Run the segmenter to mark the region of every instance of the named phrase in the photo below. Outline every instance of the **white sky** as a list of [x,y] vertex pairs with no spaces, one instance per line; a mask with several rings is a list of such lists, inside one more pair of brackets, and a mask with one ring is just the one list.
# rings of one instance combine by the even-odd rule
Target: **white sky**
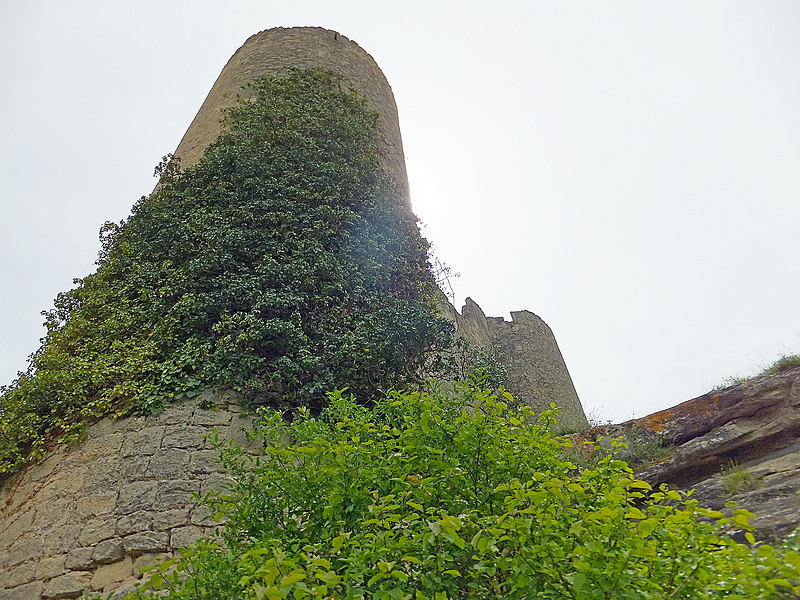
[[528,308],[552,327],[584,405],[602,419],[619,420],[652,412],[697,396],[731,376],[749,374],[782,355],[800,352],[800,275],[794,262],[800,255],[800,1],[511,1],[201,1],[0,1],[0,383],[10,384],[43,334],[41,310],[50,308],[56,294],[93,270],[101,223],[126,217],[135,199],[153,189],[152,169],[163,155],[174,150],[227,59],[251,34],[275,26],[314,25],[334,29],[358,43],[374,57],[394,88],[406,151],[414,207],[440,258],[461,276],[453,280],[458,307],[471,295],[490,317]]

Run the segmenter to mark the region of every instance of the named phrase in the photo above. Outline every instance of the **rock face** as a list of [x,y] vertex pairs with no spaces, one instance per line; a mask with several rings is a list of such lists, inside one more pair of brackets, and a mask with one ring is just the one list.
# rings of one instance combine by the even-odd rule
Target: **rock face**
[[547,324],[536,315],[528,311],[511,311],[512,321],[506,321],[501,317],[486,317],[481,308],[471,298],[467,298],[461,314],[447,302],[446,315],[455,325],[457,334],[475,346],[489,350],[508,372],[507,388],[517,398],[524,401],[537,412],[549,409],[552,402],[561,409],[560,421],[579,428],[589,425],[553,333]]
[[709,393],[666,410],[618,425],[600,427],[589,432],[594,439],[624,435],[632,446],[642,441],[659,440],[665,448],[667,455],[645,468],[637,475],[653,484],[666,483],[673,487],[695,490],[695,496],[704,505],[720,510],[729,499],[754,513],[757,534],[764,539],[774,541],[786,536],[800,524],[800,367],[780,373],[757,377],[743,383]]
[[[73,448],[57,446],[45,461],[13,477],[0,492],[0,599],[76,598],[85,589],[108,592],[135,582],[140,576],[142,568],[173,555],[174,551],[213,531],[215,524],[204,509],[196,508],[195,495],[222,488],[228,480],[207,437],[213,432],[247,447],[246,432],[253,420],[232,398],[215,399],[208,392],[201,397],[172,404],[160,415],[120,419],[105,418],[88,429],[85,441]],[[216,409],[201,409],[201,400],[217,400]]]

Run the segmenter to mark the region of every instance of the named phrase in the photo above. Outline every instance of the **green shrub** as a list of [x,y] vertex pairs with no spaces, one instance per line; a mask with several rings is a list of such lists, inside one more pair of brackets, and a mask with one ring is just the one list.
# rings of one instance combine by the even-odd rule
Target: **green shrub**
[[[646,482],[636,480],[627,464],[608,454],[593,468],[578,471],[562,452],[567,442],[549,432],[553,414],[545,413],[533,424],[529,408],[513,404],[510,397],[459,386],[458,393],[392,393],[369,409],[336,392],[322,418],[312,418],[306,410],[288,425],[277,411],[264,411],[256,436],[265,450],[254,458],[234,446],[223,447],[223,463],[236,477],[230,490],[209,500],[218,517],[227,519],[218,539],[201,542],[151,577],[137,597],[158,593],[169,599],[258,599],[307,598],[440,600],[463,598],[614,600],[733,598],[745,600],[779,598],[783,592],[800,591],[800,554],[755,542],[746,511],[738,509],[732,519],[700,507],[689,495],[664,488],[654,492]],[[735,542],[729,534],[744,531],[750,545]]]
[[88,420],[129,411],[156,411],[172,399],[211,388],[231,388],[271,405],[323,407],[327,390],[347,385],[360,401],[369,401],[375,391],[419,383],[437,349],[448,345],[451,326],[436,314],[437,289],[427,257],[428,246],[397,184],[380,167],[377,114],[368,110],[361,98],[343,88],[339,76],[321,69],[297,70],[253,83],[253,98],[229,110],[227,130],[208,148],[199,164],[182,171],[176,160],[159,166],[159,188],[136,204],[129,219],[121,225],[107,224],[101,232],[103,245],[96,273],[77,281],[77,288],[59,295],[47,318],[48,333],[28,370],[0,396],[0,474],[16,470],[28,456],[40,454],[50,439],[74,437]]

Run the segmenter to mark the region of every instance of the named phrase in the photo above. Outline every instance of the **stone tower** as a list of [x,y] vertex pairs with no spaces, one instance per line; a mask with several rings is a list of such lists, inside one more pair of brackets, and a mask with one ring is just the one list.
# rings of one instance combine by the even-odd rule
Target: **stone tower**
[[[45,460],[14,476],[0,491],[0,600],[29,600],[75,598],[85,589],[122,594],[133,589],[142,568],[169,557],[215,526],[203,509],[196,506],[194,495],[221,488],[227,480],[206,437],[213,432],[247,446],[243,433],[253,421],[230,395],[206,392],[201,397],[217,404],[217,410],[205,410],[200,399],[178,401],[156,416],[104,419],[88,428],[85,441],[73,447],[56,446]],[[355,43],[331,30],[309,28],[271,29],[252,36],[229,60],[175,152],[185,166],[197,163],[205,148],[221,133],[220,110],[247,96],[246,83],[253,78],[274,74],[287,67],[324,67],[343,75],[344,83],[366,99],[368,106],[378,113],[384,166],[408,195],[408,186],[396,108],[390,86],[373,59]],[[508,369],[510,390],[539,410],[556,401],[572,421],[585,424],[585,417],[552,333],[538,317],[526,311],[512,313],[512,322],[486,317],[470,299],[461,314],[443,300],[443,310],[455,323],[460,335],[491,351]]]

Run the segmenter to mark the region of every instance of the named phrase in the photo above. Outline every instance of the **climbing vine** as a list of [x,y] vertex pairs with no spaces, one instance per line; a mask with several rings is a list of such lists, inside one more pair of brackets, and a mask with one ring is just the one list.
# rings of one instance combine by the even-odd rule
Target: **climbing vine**
[[47,335],[26,371],[0,395],[0,473],[12,471],[45,448],[49,440],[76,436],[85,422],[110,414],[157,411],[171,400],[210,388],[232,388],[255,400],[279,407],[304,406],[320,410],[327,390],[345,386],[363,403],[380,389],[403,387],[419,380],[435,351],[449,344],[451,326],[436,315],[436,287],[428,259],[428,248],[398,185],[381,169],[377,114],[367,109],[364,100],[346,89],[337,75],[321,69],[295,70],[253,82],[247,99],[227,111],[225,132],[208,148],[199,164],[182,170],[176,159],[158,166],[159,188],[134,206],[131,216],[121,224],[107,223],[101,230],[102,247],[96,272],[76,282],[76,288],[59,295],[46,317]]

